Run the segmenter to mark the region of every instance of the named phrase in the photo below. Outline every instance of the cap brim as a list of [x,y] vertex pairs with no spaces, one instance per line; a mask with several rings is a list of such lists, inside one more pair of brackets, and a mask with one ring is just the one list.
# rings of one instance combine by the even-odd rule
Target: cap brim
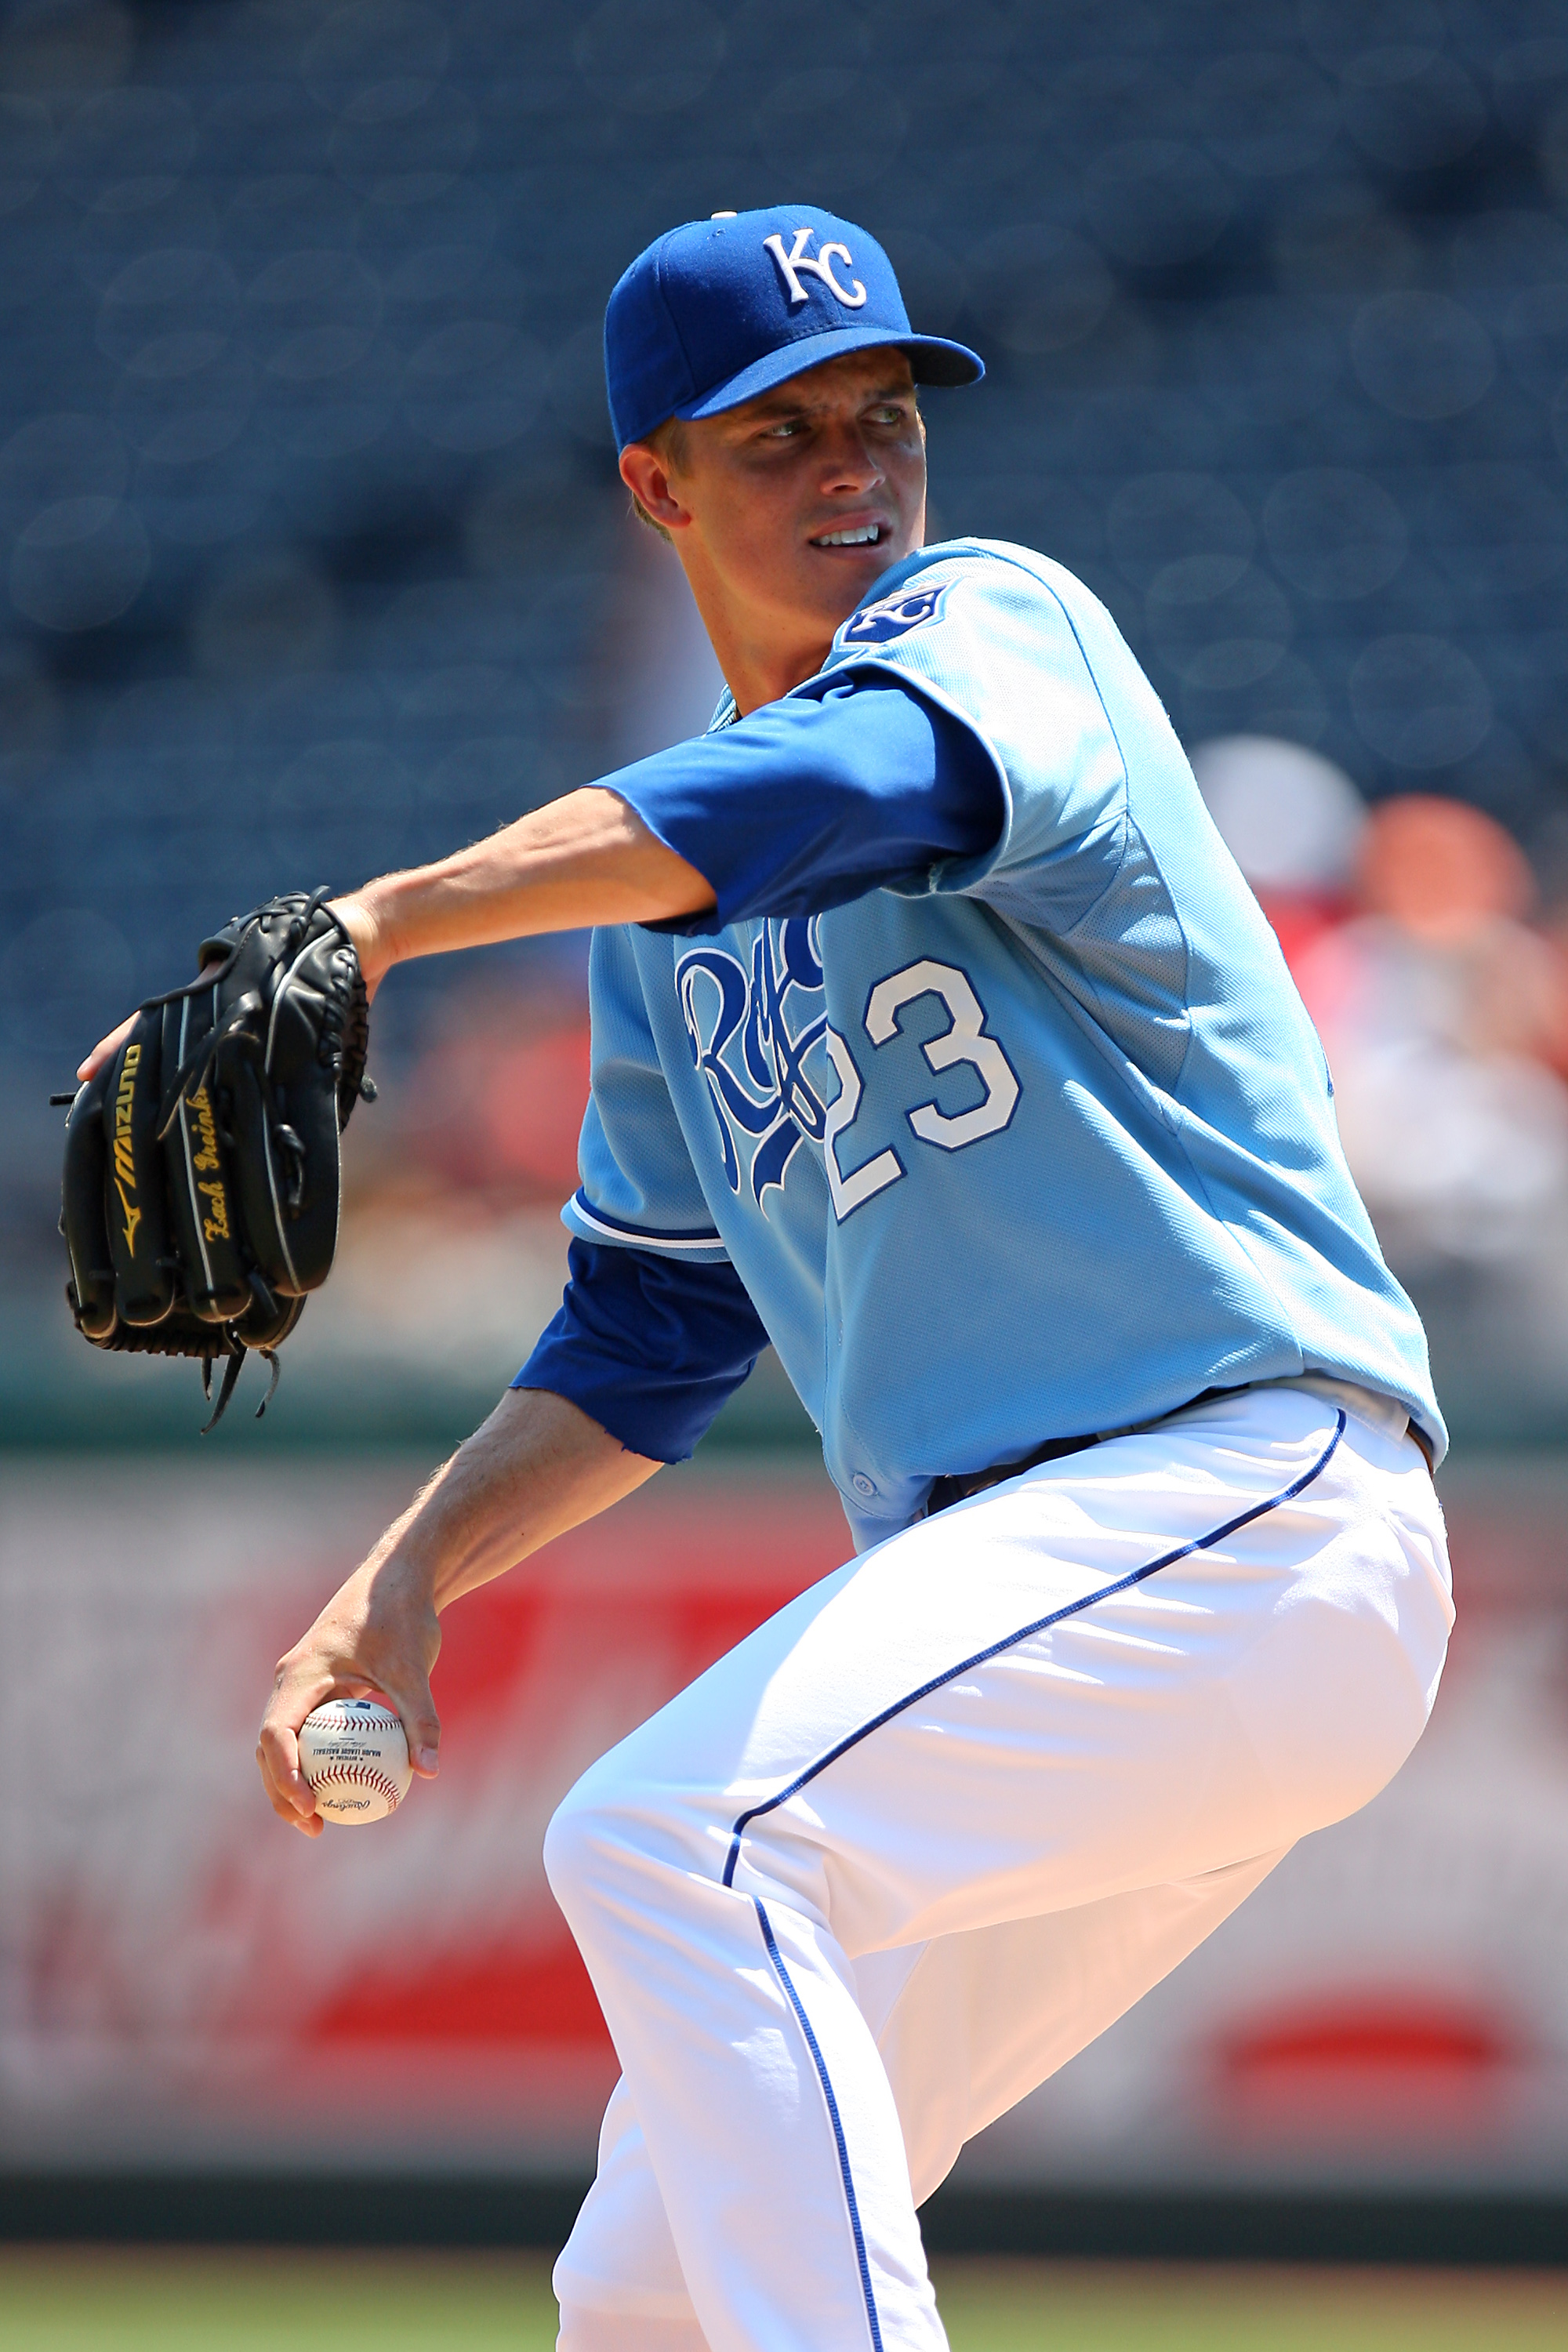
[[673,412],[683,419],[703,418],[723,413],[824,362],[853,352],[883,347],[901,349],[908,356],[916,383],[956,387],[981,380],[986,370],[977,353],[954,341],[867,326],[838,328],[793,341],[770,352],[721,384]]

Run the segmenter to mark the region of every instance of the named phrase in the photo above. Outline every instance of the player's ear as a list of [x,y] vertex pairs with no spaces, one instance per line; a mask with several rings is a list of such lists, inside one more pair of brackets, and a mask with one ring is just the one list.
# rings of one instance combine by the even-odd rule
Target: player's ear
[[645,519],[668,534],[688,526],[692,516],[673,488],[662,457],[647,444],[632,443],[621,454],[618,471]]

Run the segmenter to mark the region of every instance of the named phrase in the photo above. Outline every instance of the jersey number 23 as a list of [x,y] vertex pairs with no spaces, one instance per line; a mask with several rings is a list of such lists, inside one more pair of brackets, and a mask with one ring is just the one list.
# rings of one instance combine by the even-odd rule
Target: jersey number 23
[[[1019,1097],[1019,1082],[999,1041],[984,1033],[985,1013],[966,974],[956,967],[924,958],[876,983],[868,1000],[863,1027],[873,1049],[885,1045],[900,1031],[901,1010],[929,993],[940,998],[949,1015],[949,1028],[923,1044],[921,1051],[933,1074],[964,1064],[972,1066],[984,1089],[982,1099],[969,1108],[950,1116],[931,1099],[906,1112],[908,1123],[917,1139],[943,1151],[956,1151],[1009,1126]],[[827,1110],[824,1132],[826,1169],[836,1217],[840,1221],[907,1174],[898,1150],[887,1148],[846,1176],[842,1159],[861,1107],[865,1081],[847,1039],[829,1024],[825,1034],[825,1045],[840,1082],[840,1092]]]

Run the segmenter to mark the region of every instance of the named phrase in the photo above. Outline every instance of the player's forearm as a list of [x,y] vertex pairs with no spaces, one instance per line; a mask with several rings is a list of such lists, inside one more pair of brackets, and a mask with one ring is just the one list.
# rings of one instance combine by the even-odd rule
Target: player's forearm
[[699,872],[660,841],[616,793],[599,785],[574,792],[435,865],[381,877],[335,904],[355,940],[369,986],[396,961],[512,939],[601,924],[658,920],[698,911],[713,904],[713,889]]
[[640,1485],[659,1465],[627,1453],[595,1422],[562,1398],[542,1392],[509,1391],[489,1419],[458,1453],[340,1588],[299,1643],[280,1659],[258,1746],[258,1760],[269,1799],[279,1816],[312,1837],[322,1826],[311,1790],[300,1770],[298,1735],[310,1712],[328,1697],[383,1693],[402,1717],[415,1771],[429,1777],[437,1769],[440,1727],[428,1678],[440,1647],[439,1609]]
[[662,1465],[629,1452],[591,1418],[563,1398],[539,1391],[509,1391],[479,1430],[463,1444],[383,1538],[372,1560],[400,1577],[410,1576],[428,1592],[437,1611],[634,1490]]

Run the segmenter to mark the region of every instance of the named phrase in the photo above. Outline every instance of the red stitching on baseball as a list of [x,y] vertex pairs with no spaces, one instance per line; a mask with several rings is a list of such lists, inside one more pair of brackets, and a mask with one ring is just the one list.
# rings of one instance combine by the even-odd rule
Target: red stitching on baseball
[[307,1770],[306,1779],[314,1795],[322,1789],[346,1784],[363,1786],[380,1792],[386,1798],[389,1811],[395,1809],[400,1801],[399,1793],[395,1785],[384,1775],[362,1764],[341,1763],[327,1766],[313,1777]]

